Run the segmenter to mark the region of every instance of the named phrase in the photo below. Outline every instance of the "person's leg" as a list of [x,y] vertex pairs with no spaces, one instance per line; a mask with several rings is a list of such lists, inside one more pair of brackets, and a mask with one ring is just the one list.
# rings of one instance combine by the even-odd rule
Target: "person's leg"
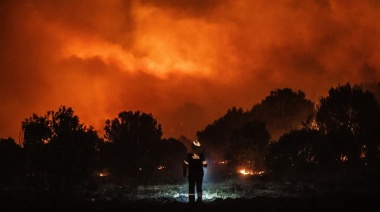
[[197,202],[201,202],[202,200],[202,190],[203,176],[198,176],[200,177],[197,177],[196,181],[197,197]]
[[189,188],[189,202],[191,203],[195,202],[195,187],[196,181],[194,177],[190,177],[188,178]]

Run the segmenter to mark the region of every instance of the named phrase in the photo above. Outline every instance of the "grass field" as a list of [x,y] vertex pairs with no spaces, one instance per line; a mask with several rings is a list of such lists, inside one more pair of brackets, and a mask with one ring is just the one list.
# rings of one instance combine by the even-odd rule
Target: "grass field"
[[[220,182],[214,182],[206,181],[203,185],[203,198],[204,202],[211,202],[217,199],[224,199],[253,198],[263,196],[272,198],[283,197],[295,198],[294,197],[316,194],[320,191],[311,184],[299,182],[295,183],[289,182],[277,182],[265,181],[258,179],[238,178],[236,179]],[[105,183],[99,186],[95,194],[93,192],[93,201],[101,200],[104,201],[122,200],[133,201],[146,200],[168,202],[188,202],[188,185],[185,179],[180,182],[172,184],[149,184],[136,186],[132,185],[121,184],[117,185],[112,183]]]
[[175,183],[152,183],[136,184],[132,183],[104,181],[98,185],[97,189],[92,191],[85,191],[80,195],[54,196],[50,193],[42,192],[4,191],[0,192],[0,211],[96,211],[100,212],[107,211],[212,211],[230,211],[243,210],[266,211],[380,211],[380,206],[377,202],[380,198],[378,180],[346,184],[342,182],[332,182],[325,184],[317,184],[295,181],[275,181],[256,177],[238,177],[228,180],[215,182],[206,179],[203,188],[203,194],[204,200],[203,204],[188,205],[188,191],[187,182],[185,178]]

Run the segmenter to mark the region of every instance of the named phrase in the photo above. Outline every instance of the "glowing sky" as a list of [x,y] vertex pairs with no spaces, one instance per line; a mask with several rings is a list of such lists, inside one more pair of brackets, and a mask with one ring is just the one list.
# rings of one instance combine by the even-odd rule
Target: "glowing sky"
[[139,110],[153,115],[163,127],[164,137],[185,135],[193,140],[196,130],[202,130],[205,126],[221,116],[233,106],[249,109],[268,95],[272,89],[288,87],[306,92],[306,97],[315,101],[327,93],[328,89],[347,82],[354,83],[380,81],[380,0],[278,0],[274,1],[260,0],[57,0],[1,0],[0,7],[0,137],[12,137],[18,140],[22,121],[34,113],[45,115],[48,110],[57,110],[60,105],[72,107],[82,123],[94,126],[102,135],[105,120],[115,118],[120,111]]

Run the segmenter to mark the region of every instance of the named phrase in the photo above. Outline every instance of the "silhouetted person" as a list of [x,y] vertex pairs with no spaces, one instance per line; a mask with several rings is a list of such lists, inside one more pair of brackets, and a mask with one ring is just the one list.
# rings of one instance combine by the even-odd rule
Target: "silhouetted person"
[[195,140],[192,144],[192,148],[191,152],[187,154],[187,156],[184,161],[183,168],[183,175],[184,177],[188,176],[189,190],[189,202],[191,203],[195,202],[195,186],[197,190],[197,202],[201,202],[202,200],[202,187],[204,172],[203,168],[207,166],[207,162],[205,158],[203,151],[202,153],[200,147],[201,145],[199,141]]

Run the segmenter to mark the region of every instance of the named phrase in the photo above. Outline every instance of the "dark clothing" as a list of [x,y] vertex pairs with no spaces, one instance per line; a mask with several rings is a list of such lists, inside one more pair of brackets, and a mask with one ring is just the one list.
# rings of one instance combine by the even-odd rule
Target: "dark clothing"
[[207,161],[206,163],[205,157],[203,153],[198,154],[194,153],[188,153],[186,158],[184,161],[184,173],[185,175],[188,169],[188,176],[191,177],[196,177],[203,176],[204,174],[203,166],[204,167],[208,166],[207,165]]
[[195,186],[198,194],[198,195],[202,193],[202,186],[203,180],[203,176],[194,177],[190,177],[189,175],[188,179],[189,187],[189,195],[193,194],[194,196],[195,194]]
[[203,153],[196,154],[198,153],[189,153],[184,161],[183,170],[183,174],[184,176],[188,175],[189,191],[189,198],[190,202],[194,202],[195,200],[195,188],[196,186],[198,196],[198,200],[201,201],[202,199],[202,185],[204,172],[203,167],[204,167],[208,166]]

